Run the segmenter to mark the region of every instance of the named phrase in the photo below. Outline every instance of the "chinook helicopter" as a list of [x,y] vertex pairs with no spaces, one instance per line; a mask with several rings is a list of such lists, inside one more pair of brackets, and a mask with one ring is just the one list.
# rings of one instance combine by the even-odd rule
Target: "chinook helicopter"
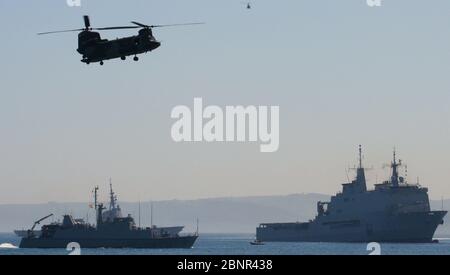
[[[81,62],[88,64],[98,62],[103,66],[105,60],[120,58],[125,61],[127,56],[134,56],[133,60],[138,61],[139,59],[137,55],[153,51],[154,50],[161,46],[161,42],[157,41],[153,34],[152,29],[156,28],[178,26],[194,25],[205,24],[203,23],[193,23],[162,25],[147,25],[134,21],[130,22],[135,26],[125,26],[98,28],[92,28],[91,25],[89,16],[83,16],[85,28],[79,29],[45,32],[37,34],[39,35],[43,35],[68,32],[80,32],[78,35],[78,47],[77,51],[83,56]],[[140,28],[138,35],[112,40],[102,39],[99,33],[94,31],[129,29],[136,29]]]

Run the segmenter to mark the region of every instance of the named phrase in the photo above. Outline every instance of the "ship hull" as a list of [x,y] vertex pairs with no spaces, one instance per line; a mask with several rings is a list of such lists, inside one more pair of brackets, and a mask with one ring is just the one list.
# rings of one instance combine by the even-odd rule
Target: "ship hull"
[[257,228],[257,240],[264,242],[382,242],[405,243],[428,243],[433,241],[433,237],[438,225],[443,223],[443,218],[448,211],[431,211],[429,212],[418,212],[408,213],[386,216],[383,214],[378,215],[374,214],[365,220],[354,219],[342,221],[314,221],[306,223],[281,223],[265,224]]
[[[154,228],[157,229],[168,234],[170,236],[178,236],[179,233],[183,230],[184,226],[175,226],[171,227],[158,227]],[[14,232],[18,237],[23,238],[27,237],[29,233],[28,234],[28,230],[14,230]],[[35,230],[34,229],[33,234],[38,237],[41,235],[41,231],[39,230]]]
[[[28,230],[14,230],[14,232],[18,237],[22,238],[27,237],[29,233]],[[33,234],[39,237],[41,235],[41,231],[39,230],[35,230],[34,229]]]
[[22,238],[19,248],[37,248],[41,249],[60,248],[66,248],[68,244],[74,242],[79,244],[81,248],[127,248],[150,249],[187,249],[192,248],[198,236],[179,236],[181,237],[158,238],[134,239],[95,239],[81,238],[67,239],[45,238]]

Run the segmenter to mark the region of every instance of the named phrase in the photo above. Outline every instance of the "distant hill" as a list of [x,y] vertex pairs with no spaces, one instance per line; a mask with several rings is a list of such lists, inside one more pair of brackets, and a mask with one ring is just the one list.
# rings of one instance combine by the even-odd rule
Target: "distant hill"
[[[264,222],[275,222],[306,221],[313,218],[316,213],[316,202],[320,200],[328,200],[330,196],[321,194],[295,194],[283,196],[247,197],[225,198],[217,198],[193,200],[181,200],[159,201],[153,203],[153,223],[160,226],[179,225],[186,225],[186,232],[195,231],[197,217],[200,222],[200,232],[209,233],[254,233],[257,225]],[[90,222],[94,222],[94,211],[88,208],[88,203],[51,203],[41,204],[24,204],[0,205],[0,232],[10,232],[15,229],[28,228],[32,225],[34,221],[50,213],[56,214],[54,220],[60,219],[63,214],[68,213],[83,218],[89,217]],[[139,221],[139,203],[121,202],[120,206],[124,215],[131,213],[135,218],[137,224]],[[150,226],[150,202],[141,202],[141,226]],[[446,216],[446,223],[438,229],[438,235],[450,236],[450,219]],[[431,201],[432,209],[441,209],[441,201]],[[444,209],[450,209],[450,200],[444,200]]]

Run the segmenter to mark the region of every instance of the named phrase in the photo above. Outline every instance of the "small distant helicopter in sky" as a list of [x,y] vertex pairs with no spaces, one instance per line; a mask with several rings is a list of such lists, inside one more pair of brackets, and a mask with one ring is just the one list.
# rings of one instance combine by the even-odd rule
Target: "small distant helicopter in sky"
[[252,10],[252,6],[251,2],[240,2],[246,5],[246,9],[250,10],[251,8]]
[[[136,55],[153,51],[161,46],[161,42],[157,41],[153,34],[152,29],[156,28],[178,26],[194,25],[205,24],[203,23],[191,23],[164,25],[146,25],[135,21],[131,22],[135,26],[125,26],[98,28],[91,28],[90,17],[86,15],[82,18],[84,19],[85,28],[80,29],[57,31],[38,33],[40,35],[69,32],[80,32],[78,35],[78,47],[77,51],[83,56],[81,62],[88,64],[98,62],[103,66],[105,60],[120,58],[125,61],[127,56],[134,56],[133,60],[137,62],[140,58]],[[113,40],[102,39],[99,33],[94,31],[129,29],[136,29],[140,28],[138,35],[128,37],[120,38]]]

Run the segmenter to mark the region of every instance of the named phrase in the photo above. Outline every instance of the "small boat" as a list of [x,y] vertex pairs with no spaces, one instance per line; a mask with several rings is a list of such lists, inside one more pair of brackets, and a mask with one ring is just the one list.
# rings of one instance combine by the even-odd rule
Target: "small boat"
[[257,239],[253,240],[255,241],[250,242],[251,245],[263,245],[265,244],[261,241]]

